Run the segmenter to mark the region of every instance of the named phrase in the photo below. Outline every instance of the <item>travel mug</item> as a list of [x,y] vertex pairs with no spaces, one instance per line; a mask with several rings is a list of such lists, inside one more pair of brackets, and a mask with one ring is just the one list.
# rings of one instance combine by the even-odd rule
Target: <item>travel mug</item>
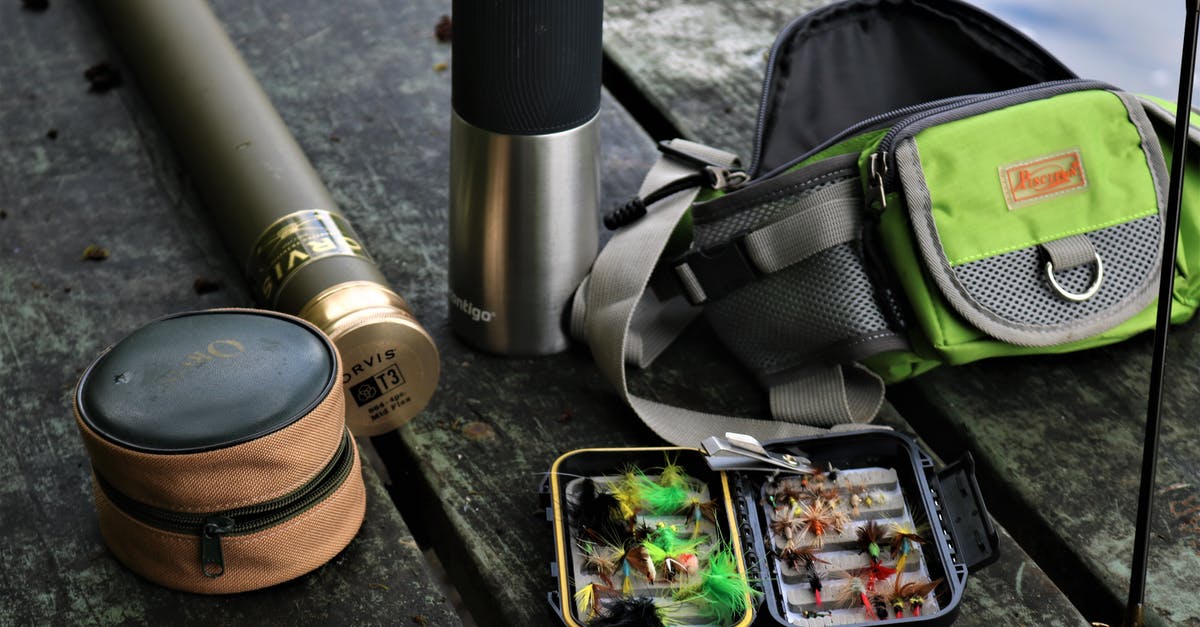
[[593,261],[598,249],[599,145],[598,113],[600,100],[602,0],[455,0],[453,4],[453,56],[450,187],[449,317],[453,330],[466,342],[485,351],[509,355],[538,355],[560,352],[568,346],[565,319],[568,302]]

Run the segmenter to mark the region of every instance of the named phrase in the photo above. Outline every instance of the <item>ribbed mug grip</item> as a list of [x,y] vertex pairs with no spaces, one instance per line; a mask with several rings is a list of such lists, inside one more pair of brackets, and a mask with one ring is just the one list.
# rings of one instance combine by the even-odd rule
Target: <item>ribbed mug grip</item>
[[549,134],[577,127],[593,117],[599,108],[601,73],[602,0],[453,0],[453,52],[452,99],[455,112],[469,124],[497,133],[521,135]]

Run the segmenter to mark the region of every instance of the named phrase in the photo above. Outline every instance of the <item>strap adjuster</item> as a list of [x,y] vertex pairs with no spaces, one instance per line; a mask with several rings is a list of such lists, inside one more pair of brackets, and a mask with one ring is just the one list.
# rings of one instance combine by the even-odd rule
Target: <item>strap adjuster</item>
[[744,236],[737,236],[727,242],[701,249],[690,250],[674,260],[670,264],[683,287],[684,293],[694,306],[720,298],[758,279],[762,274],[751,260],[745,249]]
[[714,153],[713,149],[689,142],[678,140],[665,140],[657,142],[657,148],[659,152],[676,158],[700,167],[713,166],[721,168],[736,169],[740,168],[740,160],[734,155],[718,151]]

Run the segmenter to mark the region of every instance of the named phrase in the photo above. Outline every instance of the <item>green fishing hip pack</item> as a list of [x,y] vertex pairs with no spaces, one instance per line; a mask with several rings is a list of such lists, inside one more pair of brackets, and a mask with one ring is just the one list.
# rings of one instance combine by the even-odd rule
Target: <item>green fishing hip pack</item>
[[[667,262],[692,304],[703,304],[707,317],[732,351],[768,384],[811,366],[863,361],[886,380],[897,381],[942,363],[961,364],[987,357],[1076,350],[1123,339],[1154,326],[1149,304],[1155,299],[1162,243],[1167,171],[1156,130],[1141,99],[1091,81],[1067,80],[915,107],[884,128],[847,137],[816,157],[785,165],[741,189],[692,206],[694,243],[687,252]],[[1181,298],[1182,313],[1191,314],[1195,299]],[[1180,272],[1182,296],[1189,292],[1188,272]]]
[[[995,18],[956,0],[854,1],[828,6],[795,21],[779,35],[769,58],[751,165],[743,171],[731,155],[689,142],[669,141],[635,201],[610,217],[616,233],[577,296],[576,331],[590,343],[601,368],[648,423],[672,442],[694,442],[690,426],[681,431],[679,417],[629,395],[616,355],[633,364],[647,366],[686,322],[701,313],[728,349],[768,390],[774,420],[826,427],[870,420],[883,402],[883,386],[946,364],[958,365],[990,357],[1074,351],[1116,342],[1153,328],[1169,170],[1164,155],[1174,113],[1170,104],[1130,94],[1104,83],[1078,78],[1044,50]],[[1174,292],[1173,321],[1187,320],[1197,307],[1200,223],[1185,199]],[[759,420],[747,430],[767,438],[787,434],[790,427]],[[697,428],[722,433],[721,421],[691,417]],[[1191,175],[1184,199],[1200,191]]]

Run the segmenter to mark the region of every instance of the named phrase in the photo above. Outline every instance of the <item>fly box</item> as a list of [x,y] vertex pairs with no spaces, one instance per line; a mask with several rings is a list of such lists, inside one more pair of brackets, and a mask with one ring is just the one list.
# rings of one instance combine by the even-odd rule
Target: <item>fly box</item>
[[583,449],[564,454],[555,462],[543,487],[554,525],[558,589],[550,594],[551,603],[568,626],[603,625],[679,624],[751,625],[755,592],[747,583],[742,533],[737,524],[738,518],[728,476],[710,469],[700,451],[684,448],[640,448],[636,449]]
[[357,449],[347,430],[339,357],[333,345],[316,327],[295,317],[259,310],[216,310],[180,314],[157,320],[132,333],[96,360],[81,376],[74,399],[75,418],[92,462],[93,487],[101,533],[113,554],[130,569],[161,585],[191,592],[230,593],[266,587],[309,572],[339,553],[357,533],[365,511],[365,495]]
[[[992,562],[997,555],[997,536],[979,494],[969,457],[936,472],[933,461],[910,438],[884,428],[765,443],[734,434],[706,439],[701,449],[586,449],[566,453],[555,462],[543,487],[554,529],[558,588],[549,597],[567,626],[652,625],[864,625],[890,622],[948,626],[957,614],[968,572]],[[741,587],[732,581],[740,572],[745,578]]]

